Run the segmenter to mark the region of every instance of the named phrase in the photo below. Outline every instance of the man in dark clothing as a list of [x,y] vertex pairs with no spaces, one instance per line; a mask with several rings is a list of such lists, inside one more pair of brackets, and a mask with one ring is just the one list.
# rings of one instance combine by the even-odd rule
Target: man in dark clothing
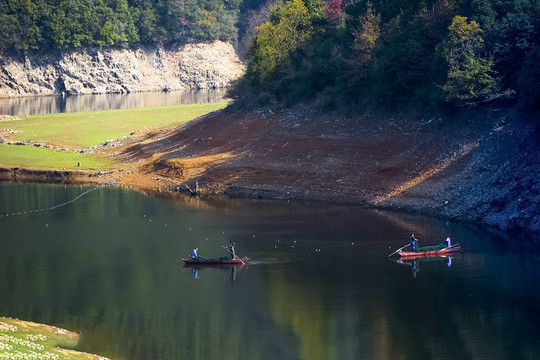
[[235,244],[231,240],[228,245],[226,247],[231,254],[231,259],[232,259],[236,258],[235,251],[235,247],[234,249]]
[[411,251],[413,252],[417,252],[418,246],[418,241],[415,237],[413,233],[411,236]]

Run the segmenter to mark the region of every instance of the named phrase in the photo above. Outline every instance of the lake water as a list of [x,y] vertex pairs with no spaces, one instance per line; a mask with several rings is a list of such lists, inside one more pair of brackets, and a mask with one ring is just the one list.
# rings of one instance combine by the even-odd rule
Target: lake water
[[[327,359],[540,359],[540,253],[526,241],[509,240],[479,228],[424,217],[388,212],[328,206],[307,206],[282,203],[217,200],[209,203],[195,199],[163,199],[119,188],[0,183],[0,315],[59,326],[82,333],[78,349],[116,359],[235,359]],[[451,258],[432,258],[410,263],[397,263],[386,256],[406,243],[413,232],[423,245],[439,243],[447,236],[462,244],[463,252]],[[182,261],[197,246],[203,256],[226,255],[222,245],[234,240],[238,256],[249,255],[254,263],[243,267],[185,268]]]
[[20,116],[40,114],[89,111],[144,107],[216,102],[223,101],[226,94],[226,90],[200,90],[202,91],[178,92],[149,92],[122,94],[110,94],[88,95],[66,96],[37,96],[17,98],[0,98],[0,115],[7,115]]

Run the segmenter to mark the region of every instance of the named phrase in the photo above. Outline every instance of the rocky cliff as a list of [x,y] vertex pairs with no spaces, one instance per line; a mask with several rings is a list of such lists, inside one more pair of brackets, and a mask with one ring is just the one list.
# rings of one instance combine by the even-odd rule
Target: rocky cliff
[[217,41],[210,44],[189,44],[179,48],[149,47],[132,50],[124,49],[103,49],[97,48],[72,51],[44,53],[40,52],[28,52],[17,55],[0,57],[0,97],[15,97],[35,95],[125,93],[147,91],[167,91],[222,88],[227,87],[244,72],[245,67],[230,44]]

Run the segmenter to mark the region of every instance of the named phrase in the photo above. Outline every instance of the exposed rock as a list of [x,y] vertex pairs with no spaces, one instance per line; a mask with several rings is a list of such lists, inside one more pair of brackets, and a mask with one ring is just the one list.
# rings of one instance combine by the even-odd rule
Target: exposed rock
[[512,116],[505,123],[497,124],[496,119],[472,117],[447,121],[437,120],[420,123],[403,119],[374,118],[369,114],[345,116],[307,112],[249,112],[224,110],[190,122],[159,137],[150,134],[124,149],[119,157],[126,160],[123,164],[135,172],[133,176],[121,180],[131,185],[152,186],[151,178],[156,176],[176,182],[175,191],[182,191],[198,181],[201,195],[214,194],[240,198],[276,199],[290,201],[308,201],[350,204],[414,212],[485,225],[502,230],[540,234],[540,128],[535,128],[532,121]]
[[166,91],[225,88],[244,73],[245,66],[239,59],[231,45],[218,41],[211,44],[190,44],[179,48],[171,49],[160,47],[150,47],[133,50],[121,49],[106,49],[92,48],[69,52],[53,52],[44,54],[40,52],[27,52],[22,55],[0,57],[0,97],[15,97],[35,95],[125,93],[147,91]]

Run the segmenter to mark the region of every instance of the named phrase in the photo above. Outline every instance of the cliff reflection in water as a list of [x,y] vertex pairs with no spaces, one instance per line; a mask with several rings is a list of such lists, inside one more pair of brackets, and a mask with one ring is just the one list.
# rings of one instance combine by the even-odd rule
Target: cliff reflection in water
[[[270,203],[223,201],[218,204],[201,201],[180,203],[113,188],[100,188],[69,204],[52,210],[18,215],[18,210],[50,207],[79,196],[87,187],[0,183],[0,215],[13,214],[0,217],[0,314],[76,330],[82,334],[79,350],[95,353],[114,359],[365,359],[448,359],[463,358],[486,359],[540,359],[539,330],[537,323],[540,299],[540,257],[510,250],[504,241],[478,229],[426,218],[352,208],[310,207]],[[408,267],[387,260],[387,254],[407,242],[412,229],[423,244],[435,243],[449,235],[464,245],[464,252],[453,259],[451,268],[438,261],[423,262],[415,279]],[[236,242],[237,254],[250,256],[256,263],[242,268],[199,268],[197,279],[181,260],[197,245],[201,255],[219,256],[230,239]]]
[[210,103],[224,101],[226,90],[202,90],[200,91],[174,92],[148,92],[121,94],[107,94],[85,95],[63,96],[42,96],[0,99],[0,115],[7,115],[20,116],[40,114],[75,112],[91,111],[145,107],[162,106],[185,104]]

